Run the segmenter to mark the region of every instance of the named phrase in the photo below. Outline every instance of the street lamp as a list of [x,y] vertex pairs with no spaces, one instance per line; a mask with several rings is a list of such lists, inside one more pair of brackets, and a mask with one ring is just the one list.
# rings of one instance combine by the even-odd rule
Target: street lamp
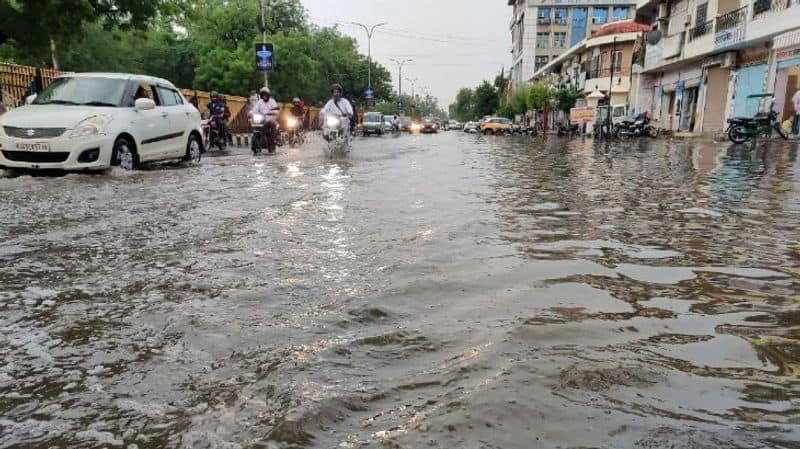
[[371,27],[360,23],[354,22],[350,23],[357,26],[363,27],[367,34],[368,40],[368,90],[371,90],[371,39],[375,29],[379,27],[388,24],[385,22],[376,24]]
[[402,68],[405,63],[409,62],[413,62],[413,59],[408,59],[398,60],[393,58],[389,59],[394,62],[398,65],[399,74],[398,75],[399,84],[398,93],[398,98],[402,98]]

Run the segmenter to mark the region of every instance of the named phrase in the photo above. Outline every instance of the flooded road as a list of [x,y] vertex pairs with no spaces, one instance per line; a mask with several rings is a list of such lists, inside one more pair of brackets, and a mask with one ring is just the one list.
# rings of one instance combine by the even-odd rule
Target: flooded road
[[454,132],[358,141],[348,158],[325,159],[319,143],[258,159],[244,153],[205,158],[199,167],[175,167],[103,176],[23,177],[0,179],[0,447],[7,448],[490,448],[799,448],[800,436],[800,162],[798,144],[772,143],[754,148],[661,139],[608,144],[582,140],[487,138]]

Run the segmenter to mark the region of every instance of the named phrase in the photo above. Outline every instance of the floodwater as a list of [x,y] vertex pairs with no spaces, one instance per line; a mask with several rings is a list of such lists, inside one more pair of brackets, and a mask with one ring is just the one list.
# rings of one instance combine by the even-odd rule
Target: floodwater
[[21,177],[0,179],[0,447],[5,448],[473,448],[799,448],[800,442],[800,161],[797,143],[776,142],[749,147],[664,139],[606,143],[563,139],[487,138],[454,132],[358,141],[349,157],[325,159],[320,141],[255,159],[244,151],[204,159],[200,167],[162,167],[131,173],[116,170],[105,176]]

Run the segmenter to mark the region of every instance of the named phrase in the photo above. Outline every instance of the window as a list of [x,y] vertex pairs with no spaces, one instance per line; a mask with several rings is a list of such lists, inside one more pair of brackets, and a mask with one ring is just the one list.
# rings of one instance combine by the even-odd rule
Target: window
[[547,65],[549,61],[549,57],[547,56],[537,56],[535,59],[535,70],[537,71]]
[[612,14],[613,21],[620,21],[627,20],[628,18],[628,8],[626,7],[613,7]]
[[598,25],[607,23],[608,19],[608,10],[605,8],[601,8],[597,7],[593,9],[593,14],[592,23]]
[[133,106],[136,99],[143,98],[148,98],[154,101],[157,105],[161,105],[161,102],[159,98],[156,94],[155,88],[153,86],[146,84],[139,84],[134,91],[133,98],[130,105]]
[[566,47],[567,39],[566,32],[554,32],[553,35],[553,47],[560,48],[564,48]]
[[695,26],[699,26],[703,24],[707,21],[707,10],[708,4],[704,3],[697,6],[695,18],[696,18],[695,22]]
[[600,77],[604,76],[608,76],[609,73],[610,63],[609,57],[610,55],[608,51],[606,51],[601,53],[600,58]]
[[172,89],[160,86],[157,89],[159,98],[161,99],[161,104],[164,106],[174,106],[182,104],[182,100],[177,92]]
[[549,8],[539,8],[538,11],[538,19],[537,23],[540,24],[550,24],[550,19],[551,9]]
[[34,104],[40,105],[53,103],[58,104],[83,104],[92,103],[97,106],[107,106],[112,107],[124,106],[123,95],[127,86],[127,81],[122,79],[95,77],[72,76],[59,78],[54,81],[34,99]]
[[622,66],[623,52],[621,51],[615,51],[613,55],[612,67],[614,73],[618,73],[622,71]]
[[567,21],[568,13],[566,8],[554,8],[554,24],[559,25],[567,25]]
[[540,32],[538,33],[537,34],[537,39],[536,44],[537,48],[545,48],[550,46],[550,33],[548,32]]

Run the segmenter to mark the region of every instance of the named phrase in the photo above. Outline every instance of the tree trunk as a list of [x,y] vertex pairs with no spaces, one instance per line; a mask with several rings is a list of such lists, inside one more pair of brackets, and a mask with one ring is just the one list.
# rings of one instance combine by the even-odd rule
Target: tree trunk
[[51,37],[50,40],[50,45],[52,61],[52,65],[54,70],[59,70],[59,65],[57,56],[57,52],[55,40]]

